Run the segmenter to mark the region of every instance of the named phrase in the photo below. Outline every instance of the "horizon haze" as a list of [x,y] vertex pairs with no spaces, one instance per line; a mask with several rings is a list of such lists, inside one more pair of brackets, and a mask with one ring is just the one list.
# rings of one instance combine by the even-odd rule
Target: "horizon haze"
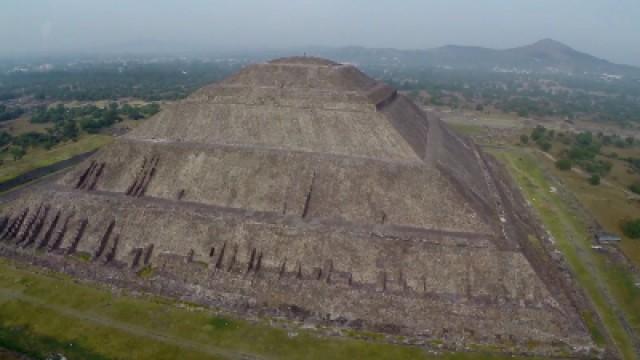
[[58,55],[72,53],[160,52],[167,53],[206,52],[258,49],[282,49],[313,46],[326,47],[360,46],[372,48],[427,49],[449,44],[504,49],[526,45],[545,38],[552,38],[583,52],[618,63],[640,66],[640,48],[634,47],[640,28],[640,4],[631,0],[620,0],[608,2],[568,0],[560,3],[548,0],[513,3],[505,0],[490,0],[479,3],[471,0],[437,1],[404,0],[401,4],[387,0],[366,1],[354,0],[347,3],[330,0],[324,2],[281,0],[245,0],[233,3],[197,0],[186,3],[173,0],[127,2],[123,0],[110,1],[50,0],[19,1],[6,0],[0,15],[0,56],[29,55]]

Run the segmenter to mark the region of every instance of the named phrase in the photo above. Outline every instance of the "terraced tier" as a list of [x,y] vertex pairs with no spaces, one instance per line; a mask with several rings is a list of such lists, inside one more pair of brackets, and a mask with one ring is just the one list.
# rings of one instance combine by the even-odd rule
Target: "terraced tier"
[[[435,117],[428,116],[397,91],[370,78],[353,67],[313,58],[289,58],[249,67],[218,84],[208,86],[168,108],[90,158],[52,186],[29,193],[4,207],[0,225],[3,253],[39,262],[77,276],[153,291],[245,313],[273,313],[313,321],[401,334],[416,341],[435,340],[454,345],[462,340],[488,344],[538,344],[541,351],[589,346],[591,342],[571,297],[554,265],[531,249],[527,238],[535,230],[523,200],[480,149],[452,132]],[[153,275],[142,280],[134,275],[143,268],[152,269]],[[91,260],[85,264],[72,261],[79,256]]]

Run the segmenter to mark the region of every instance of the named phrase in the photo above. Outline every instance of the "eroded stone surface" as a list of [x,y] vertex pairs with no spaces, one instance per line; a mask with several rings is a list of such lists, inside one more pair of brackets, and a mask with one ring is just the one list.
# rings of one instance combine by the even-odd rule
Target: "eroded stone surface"
[[[439,120],[426,115],[398,92],[365,76],[355,68],[320,59],[290,58],[249,67],[224,81],[206,87],[164,111],[100,151],[49,188],[37,190],[10,203],[3,211],[0,232],[5,256],[15,256],[96,280],[144,289],[245,313],[265,312],[329,322],[448,343],[539,344],[545,349],[558,345],[587,346],[591,344],[570,293],[548,259],[531,250],[526,237],[536,230],[526,207],[491,161],[477,147],[448,130]],[[87,264],[70,263],[69,255],[85,253],[93,260]],[[135,277],[135,272],[151,265],[155,275],[145,280]]]

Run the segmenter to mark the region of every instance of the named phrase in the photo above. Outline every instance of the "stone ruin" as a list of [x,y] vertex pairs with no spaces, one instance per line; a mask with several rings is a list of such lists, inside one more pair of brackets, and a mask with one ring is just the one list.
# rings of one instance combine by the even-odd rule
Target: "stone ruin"
[[[25,259],[82,277],[142,289],[223,308],[238,313],[278,314],[305,321],[315,321],[400,335],[419,343],[431,341],[453,346],[462,343],[557,346],[575,348],[592,344],[572,296],[555,265],[527,240],[536,228],[523,199],[494,161],[473,144],[421,110],[393,88],[369,78],[354,67],[314,58],[287,58],[248,67],[220,83],[204,87],[182,101],[172,104],[50,185],[29,192],[5,206],[0,223],[2,255]],[[136,276],[142,269],[150,269],[147,279]]]

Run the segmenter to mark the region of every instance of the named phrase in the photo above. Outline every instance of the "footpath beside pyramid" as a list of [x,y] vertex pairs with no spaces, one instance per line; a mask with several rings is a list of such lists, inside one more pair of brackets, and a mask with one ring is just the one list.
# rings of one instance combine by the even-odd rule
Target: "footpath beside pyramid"
[[[524,201],[496,165],[473,144],[453,133],[436,118],[427,115],[395,90],[364,75],[354,67],[314,58],[286,58],[246,68],[224,81],[202,88],[186,99],[171,106],[100,151],[52,185],[27,193],[4,207],[0,223],[1,253],[84,278],[223,308],[241,314],[275,315],[317,323],[365,329],[403,336],[412,343],[493,344],[551,352],[591,345],[571,294],[556,267],[527,241],[536,229]],[[137,275],[143,268],[148,276]]]

